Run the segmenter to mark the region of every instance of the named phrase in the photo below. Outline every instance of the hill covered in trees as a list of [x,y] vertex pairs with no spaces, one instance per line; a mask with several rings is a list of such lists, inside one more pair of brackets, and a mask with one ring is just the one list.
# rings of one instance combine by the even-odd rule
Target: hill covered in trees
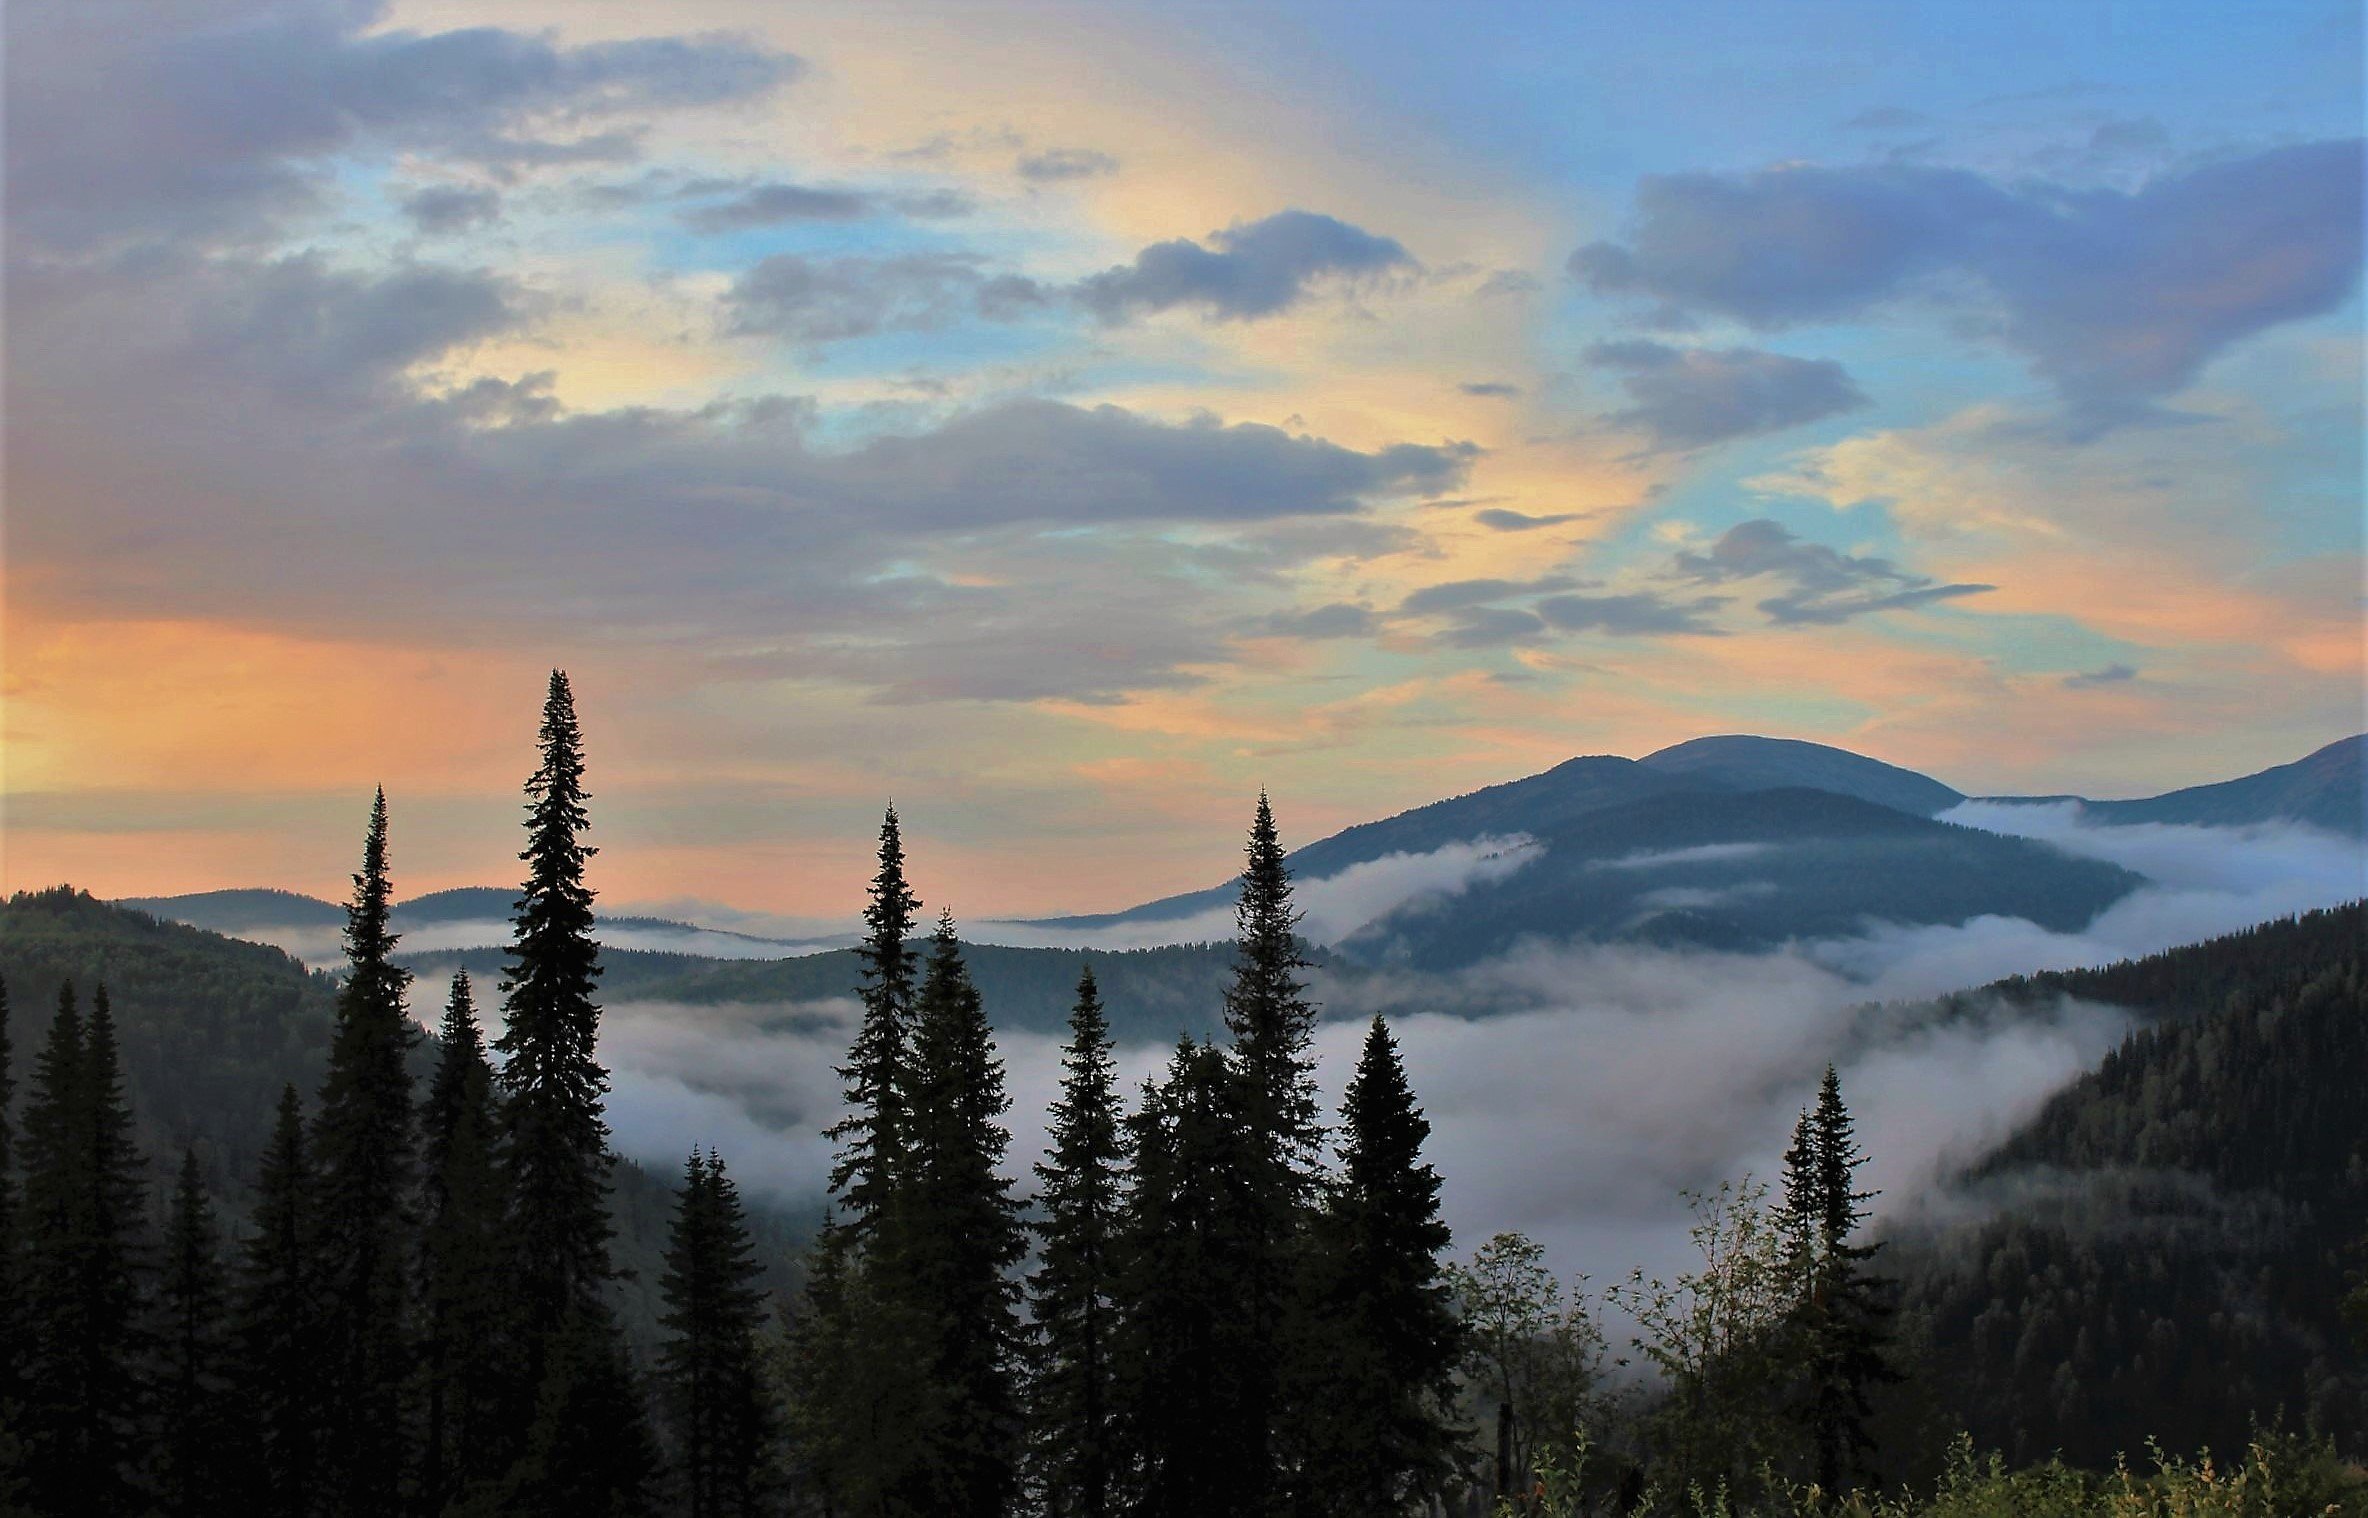
[[2157,1437],[2174,1446],[2237,1447],[2255,1418],[2357,1435],[2368,1426],[2368,1370],[2339,1305],[2368,1255],[2368,918],[2358,902],[2129,963],[2006,983],[2003,996],[2079,995],[2144,1012],[2150,1022],[1965,1175],[1954,1201],[1971,1219],[1902,1239],[1903,1317],[1926,1356],[1927,1414],[2021,1460],[2058,1452],[2093,1465]]

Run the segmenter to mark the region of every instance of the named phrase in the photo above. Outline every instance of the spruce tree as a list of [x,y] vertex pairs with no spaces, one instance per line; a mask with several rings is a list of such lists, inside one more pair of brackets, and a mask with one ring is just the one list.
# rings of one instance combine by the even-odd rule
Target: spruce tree
[[660,1352],[659,1367],[682,1502],[689,1518],[748,1518],[765,1510],[774,1419],[759,1367],[759,1340],[766,1298],[756,1283],[761,1275],[736,1187],[717,1154],[693,1151],[688,1159],[667,1247],[660,1323],[667,1336]]
[[163,1512],[173,1518],[205,1518],[233,1509],[237,1424],[232,1404],[228,1285],[221,1255],[220,1234],[194,1151],[186,1148],[168,1221],[158,1299],[159,1372],[156,1389],[157,1493]]
[[504,986],[507,1027],[496,1047],[506,1056],[500,1077],[507,1163],[511,1174],[519,1272],[516,1288],[527,1328],[537,1339],[557,1333],[573,1313],[599,1308],[610,1273],[607,1187],[613,1162],[603,1113],[608,1074],[595,1058],[599,1011],[593,997],[599,972],[591,890],[584,881],[585,864],[596,851],[580,841],[588,822],[581,737],[567,676],[552,671],[539,734],[540,765],[527,782],[527,878],[515,910],[512,956]]
[[918,961],[911,944],[920,903],[908,886],[898,817],[892,805],[886,812],[879,834],[878,862],[864,915],[868,932],[855,951],[863,970],[859,996],[864,1013],[846,1065],[840,1069],[848,1115],[827,1131],[838,1147],[829,1181],[849,1229],[858,1240],[871,1232],[890,1206],[904,1146]]
[[1827,1066],[1815,1107],[1803,1115],[1786,1158],[1786,1211],[1801,1282],[1796,1322],[1803,1368],[1800,1417],[1809,1450],[1811,1479],[1829,1496],[1845,1492],[1864,1471],[1874,1444],[1868,1430],[1872,1389],[1900,1378],[1889,1358],[1890,1283],[1868,1267],[1883,1245],[1856,1241],[1874,1193],[1857,1190],[1855,1176],[1867,1157],[1855,1141],[1853,1122],[1841,1098],[1836,1070]]
[[1344,1099],[1339,1174],[1314,1222],[1302,1280],[1301,1332],[1294,1341],[1289,1402],[1298,1410],[1289,1430],[1296,1486],[1289,1510],[1297,1514],[1366,1518],[1408,1512],[1447,1495],[1460,1433],[1453,1416],[1462,1334],[1442,1256],[1451,1234],[1439,1215],[1439,1177],[1421,1155],[1431,1128],[1417,1105],[1385,1022],[1376,1016]]
[[419,1483],[425,1506],[436,1512],[493,1479],[506,1467],[511,1430],[503,1425],[513,1346],[507,1302],[512,1264],[506,1228],[507,1201],[497,1146],[492,1074],[475,1016],[471,983],[465,971],[455,973],[438,1034],[438,1059],[422,1114],[423,1158],[423,1225],[420,1248],[422,1424]]
[[628,1361],[605,1296],[611,1278],[608,1185],[613,1162],[604,1115],[607,1073],[595,1058],[600,1009],[593,998],[600,971],[586,863],[596,851],[580,840],[588,823],[581,734],[567,676],[555,669],[550,678],[538,738],[540,763],[526,784],[527,878],[514,913],[514,939],[504,988],[507,1025],[501,1041],[502,1138],[509,1190],[519,1364],[533,1399],[524,1448],[506,1478],[504,1504],[517,1513],[630,1513],[642,1504],[651,1448]]
[[949,912],[939,918],[919,999],[912,1055],[912,1096],[893,1273],[926,1328],[927,1411],[920,1429],[910,1496],[919,1510],[959,1518],[999,1518],[1016,1501],[1021,1428],[1017,1384],[1020,1337],[1014,1269],[1025,1255],[1025,1238],[1009,1182],[999,1171],[1010,1137],[1000,1120],[1010,1106],[982,1003],[967,971]]
[[26,1253],[23,1301],[30,1321],[23,1424],[26,1501],[37,1511],[118,1511],[133,1506],[142,1408],[140,1296],[144,1213],[141,1165],[123,1092],[115,1033],[105,988],[98,989],[86,1024],[69,983],[61,989],[59,1011],[39,1060],[26,1117]]
[[1047,1158],[1035,1166],[1042,1217],[1040,1266],[1030,1279],[1030,1301],[1037,1339],[1030,1391],[1030,1485],[1048,1518],[1112,1518],[1119,1512],[1119,1455],[1115,1438],[1116,1275],[1127,1156],[1119,1112],[1111,1037],[1090,963],[1080,973],[1060,1095],[1049,1111]]
[[393,894],[387,867],[387,806],[383,790],[374,799],[344,936],[348,962],[312,1143],[317,1182],[317,1234],[325,1402],[320,1411],[321,1477],[332,1507],[360,1518],[396,1512],[412,1447],[403,1391],[410,1373],[413,1244],[414,1124],[409,1052],[417,1036],[403,1005],[410,974],[391,960],[398,937],[388,929]]
[[918,964],[910,939],[920,904],[907,883],[899,820],[891,806],[881,825],[877,867],[864,914],[868,932],[856,952],[863,969],[858,994],[864,1012],[846,1064],[840,1068],[848,1115],[827,1132],[838,1146],[829,1182],[835,1203],[808,1258],[807,1279],[789,1341],[790,1420],[803,1476],[838,1511],[868,1515],[904,1511],[917,1452],[912,1434],[923,1418],[927,1391],[925,1314],[915,1307],[898,1252],[906,1234],[895,1221],[902,1206]]
[[1119,1430],[1126,1471],[1126,1511],[1140,1518],[1197,1518],[1206,1514],[1246,1515],[1263,1511],[1274,1485],[1265,1460],[1263,1409],[1251,1383],[1272,1360],[1245,1308],[1244,1286],[1259,1243],[1249,1232],[1252,1145],[1240,1106],[1241,1087],[1220,1051],[1187,1041],[1180,1043],[1163,1082],[1149,1084],[1127,1125],[1135,1163],[1123,1234],[1118,1343]]
[[[1296,1413],[1283,1405],[1281,1346],[1298,1332],[1291,1321],[1298,1249],[1313,1198],[1322,1134],[1309,1049],[1316,1010],[1306,997],[1292,886],[1268,798],[1261,793],[1250,833],[1237,908],[1237,961],[1224,1001],[1224,1017],[1233,1040],[1230,1057],[1246,1148],[1242,1169],[1247,1212],[1241,1223],[1248,1249],[1240,1283],[1241,1309],[1251,1330],[1241,1377],[1246,1437],[1241,1463],[1263,1473],[1277,1468],[1277,1433]],[[1245,1511],[1264,1510],[1275,1499],[1270,1491]]]
[[261,1160],[248,1236],[241,1248],[233,1289],[235,1383],[248,1428],[241,1509],[267,1518],[299,1518],[320,1511],[316,1480],[320,1385],[318,1275],[315,1259],[314,1183],[305,1143],[301,1101],[292,1083],[282,1090],[270,1139]]

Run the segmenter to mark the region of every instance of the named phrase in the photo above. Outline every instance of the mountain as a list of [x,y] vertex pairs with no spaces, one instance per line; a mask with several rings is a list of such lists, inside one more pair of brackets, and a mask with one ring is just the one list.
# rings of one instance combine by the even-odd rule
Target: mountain
[[1925,817],[1932,817],[1967,799],[1963,794],[1930,777],[1830,746],[1795,740],[1734,735],[1699,738],[1660,750],[1636,761],[1642,767],[1665,775],[1688,778],[1739,791],[1803,788],[1837,794]]
[[[1613,756],[1576,757],[1547,771],[1339,831],[1288,856],[1307,903],[1345,871],[1460,845],[1496,845],[1494,866],[1447,887],[1405,892],[1333,942],[1345,960],[1447,968],[1521,937],[1636,939],[1738,949],[1861,931],[1869,919],[1932,926],[1989,914],[2022,917],[2060,931],[2075,929],[2143,882],[2139,876],[2034,842],[2013,844],[1939,821],[1967,795],[1931,777],[1828,745],[1743,734],[1695,738],[1634,760]],[[2228,824],[2287,819],[2359,835],[2365,740],[2356,737],[2257,775],[2142,800],[2093,802],[2073,797],[1989,799],[2078,801],[2094,821]],[[1028,926],[1076,931],[1182,923],[1230,908],[1231,882],[1116,912],[1036,920]],[[1654,858],[1620,864],[1622,852]]]
[[2293,820],[2354,837],[2368,832],[2368,734],[2338,740],[2298,761],[2232,780],[2186,788],[2145,799],[2082,801],[2083,812],[2091,819],[2113,823],[2175,823],[2222,826]]
[[[274,943],[312,962],[327,965],[337,957],[337,938],[346,923],[343,905],[280,889],[231,889],[174,896],[123,898],[117,905],[213,932]],[[607,942],[722,958],[780,957],[835,946],[841,938],[772,938],[660,917],[601,912],[598,927]],[[456,930],[473,944],[506,944],[517,892],[513,887],[459,887],[425,894],[395,904],[390,924],[399,934],[420,934],[450,948]]]
[[1951,1213],[1967,1220],[1899,1234],[1883,1265],[1906,1281],[1901,1321],[1939,1404],[1917,1410],[1927,1425],[1958,1430],[2020,1462],[2056,1452],[2098,1466],[2157,1437],[2168,1447],[2242,1448],[2256,1415],[2354,1438],[2368,1428],[2368,1373],[2337,1312],[2368,1233],[2368,1197],[2358,1170],[2368,1151],[2368,1105],[2358,1100],[2368,1049],[2368,908],[2357,902],[2119,966],[2009,982],[1992,990],[2011,1001],[2074,995],[2127,1007],[2145,1019],[2124,1045],[1959,1178]]
[[1334,946],[1348,960],[1447,970],[1504,952],[1522,940],[1625,940],[1739,951],[1774,947],[1794,938],[1853,937],[1871,920],[1950,924],[1989,914],[2024,918],[2055,931],[2074,931],[2142,882],[2111,863],[2070,857],[2046,845],[1931,820],[1847,796],[1813,789],[1670,795],[1607,808],[1532,833],[1535,855],[1511,874],[1475,881],[1461,892],[1371,923]]
[[[2060,929],[2075,929],[2141,882],[2135,875],[2050,848],[1952,827],[1932,819],[1966,798],[1940,781],[1840,749],[1791,740],[1721,735],[1681,744],[1635,760],[1612,756],[1577,757],[1550,770],[1348,829],[1294,851],[1288,861],[1302,884],[1320,883],[1355,867],[1492,839],[1528,846],[1454,889],[1389,904],[1334,945],[1347,961],[1451,968],[1525,938],[1634,939],[1735,949],[1771,946],[1794,938],[1854,934],[1871,918],[1934,925],[1989,914],[2020,916]],[[1231,883],[1115,913],[1052,919],[1032,925],[1078,930],[1182,921],[1231,905]]]

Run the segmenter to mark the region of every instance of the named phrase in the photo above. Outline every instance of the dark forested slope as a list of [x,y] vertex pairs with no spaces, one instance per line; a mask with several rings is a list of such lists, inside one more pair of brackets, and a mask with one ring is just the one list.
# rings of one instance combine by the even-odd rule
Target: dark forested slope
[[2368,1219],[2368,912],[2356,903],[2131,963],[2014,983],[2034,994],[2068,993],[2130,1006],[2155,1018],[1965,1176],[1965,1196],[1987,1216],[1938,1234],[1905,1236],[1896,1264],[1907,1280],[1905,1316],[1947,1420],[2019,1461],[2059,1450],[2081,1462],[2104,1462],[2154,1436],[2170,1446],[2240,1447],[2256,1415],[2324,1429],[2349,1442],[2368,1434],[2368,1377],[2337,1310]]
[[[19,1069],[18,1100],[26,1098],[28,1071],[52,1020],[61,984],[71,979],[84,1003],[104,983],[118,1027],[126,1090],[151,1178],[151,1201],[161,1207],[185,1146],[196,1149],[205,1181],[234,1231],[241,1226],[281,1088],[292,1081],[311,1109],[326,1063],[334,1016],[335,984],[277,949],[154,918],[60,886],[0,900],[0,972],[11,1000],[10,1037]],[[672,1187],[627,1160],[615,1169],[616,1261],[630,1275],[620,1286],[627,1324],[644,1337],[655,1331],[655,1298],[672,1199]],[[770,1249],[769,1262],[784,1261],[812,1220],[774,1216],[752,1201],[752,1220]],[[480,1014],[497,1023],[500,951],[488,951],[480,988]],[[411,1010],[433,1018],[445,995],[442,975],[414,985]],[[433,1044],[424,1035],[413,1063],[422,1085],[433,1060]]]

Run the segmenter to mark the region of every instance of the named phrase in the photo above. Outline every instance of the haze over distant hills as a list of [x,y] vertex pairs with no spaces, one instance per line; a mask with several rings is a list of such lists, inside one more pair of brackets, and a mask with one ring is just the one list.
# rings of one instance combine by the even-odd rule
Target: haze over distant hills
[[[2147,882],[2141,873],[1994,828],[1997,803],[2076,804],[2082,823],[2229,826],[2292,823],[2360,839],[2368,737],[2345,738],[2298,761],[2239,778],[2143,799],[1986,798],[1981,804],[1934,778],[1834,747],[1787,739],[1725,734],[1692,740],[1642,757],[1582,756],[1535,774],[1343,830],[1289,855],[1309,915],[1308,934],[1347,963],[1448,969],[1501,951],[1522,938],[1637,942],[1739,950],[1852,934],[1872,923],[1945,926],[1985,917],[2021,919],[2053,933],[2076,930]],[[1124,948],[1229,937],[1234,886],[1229,882],[1111,913],[970,924],[970,937],[1022,946]],[[342,907],[287,891],[243,890],[124,902],[157,915],[234,935],[267,937],[314,963],[333,963]],[[710,959],[775,960],[837,948],[844,938],[771,938],[662,917],[604,915],[600,932],[611,949]],[[397,907],[395,925],[415,954],[450,953],[503,942],[513,891],[478,886],[423,895]]]

